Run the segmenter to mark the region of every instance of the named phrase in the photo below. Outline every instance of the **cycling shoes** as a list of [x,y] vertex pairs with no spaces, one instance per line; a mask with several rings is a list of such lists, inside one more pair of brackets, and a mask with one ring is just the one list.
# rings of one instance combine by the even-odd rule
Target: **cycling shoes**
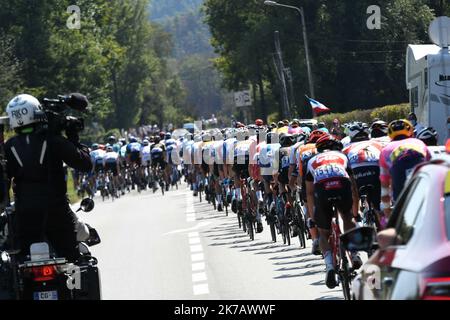
[[260,222],[258,222],[257,225],[256,233],[262,233],[263,231],[263,224]]
[[334,267],[331,265],[327,265],[326,273],[326,277],[325,281],[326,285],[329,289],[334,289],[337,285],[336,277],[336,273]]

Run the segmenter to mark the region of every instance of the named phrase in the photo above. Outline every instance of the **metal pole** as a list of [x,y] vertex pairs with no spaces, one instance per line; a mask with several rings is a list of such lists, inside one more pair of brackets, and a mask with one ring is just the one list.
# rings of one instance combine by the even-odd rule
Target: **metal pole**
[[310,97],[314,99],[315,99],[314,84],[311,67],[309,53],[309,49],[307,35],[306,25],[305,21],[303,8],[301,7],[302,8],[297,8],[299,12],[300,12],[302,25],[304,42],[306,59],[308,76],[309,81],[310,93]]
[[265,5],[283,7],[296,10],[300,13],[301,22],[303,31],[303,37],[305,49],[305,52],[307,68],[308,75],[309,87],[310,92],[309,95],[311,98],[315,99],[314,84],[313,76],[312,75],[310,59],[309,54],[309,48],[308,43],[306,26],[303,7],[298,8],[298,7],[282,4],[279,3],[275,1],[270,1],[266,0],[264,3]]
[[289,119],[291,115],[290,114],[289,100],[288,95],[285,77],[284,68],[285,70],[282,54],[279,36],[279,32],[275,30],[275,43],[276,53],[278,65],[276,63],[277,70],[281,84],[282,89],[283,101],[283,117],[287,117]]

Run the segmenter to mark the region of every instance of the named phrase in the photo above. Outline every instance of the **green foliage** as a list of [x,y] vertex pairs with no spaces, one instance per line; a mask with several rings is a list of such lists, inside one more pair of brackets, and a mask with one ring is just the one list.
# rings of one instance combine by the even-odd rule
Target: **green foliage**
[[2,48],[0,51],[0,105],[5,106],[14,95],[14,94],[21,86],[22,81],[20,77],[20,70],[21,66],[18,60],[14,55],[13,48],[13,43],[12,39],[5,37],[0,34],[0,48]]
[[165,31],[173,35],[174,51],[174,56],[180,60],[188,56],[196,54],[208,55],[212,55],[213,49],[210,43],[210,35],[208,27],[202,22],[204,18],[199,9],[196,11],[192,11],[172,17],[168,18],[161,23]]
[[379,108],[366,110],[362,110],[358,109],[347,113],[333,113],[318,117],[317,120],[320,122],[325,122],[327,127],[331,127],[334,119],[338,119],[342,123],[346,123],[355,121],[359,121],[369,123],[373,122],[377,118],[387,122],[388,123],[392,121],[397,119],[406,118],[410,110],[410,104],[400,104],[398,105],[391,105]]
[[77,192],[74,187],[73,180],[72,170],[68,170],[67,185],[67,195],[71,204],[77,203],[77,202],[81,200],[78,195]]
[[277,112],[273,113],[268,116],[268,124],[275,122],[276,124],[279,121],[280,117],[279,113]]
[[[80,0],[75,3],[81,8],[81,29],[69,29],[66,24],[71,14],[66,12],[69,5],[74,3],[68,0],[43,0],[38,2],[25,0],[10,1],[0,0],[0,93],[0,103],[4,107],[9,99],[18,93],[24,92],[32,94],[39,98],[52,97],[62,93],[81,92],[87,95],[91,103],[91,112],[85,117],[87,128],[82,138],[89,142],[101,138],[108,128],[128,128],[154,121],[161,125],[173,121],[177,114],[189,114],[184,100],[185,90],[182,84],[173,91],[173,82],[181,82],[168,66],[167,58],[171,55],[173,48],[170,35],[160,27],[151,23],[149,19],[149,0],[127,0],[119,1],[97,0]],[[167,103],[171,112],[164,112]]]
[[[301,2],[304,12],[317,100],[329,102],[337,112],[351,111],[357,107],[368,109],[381,105],[408,101],[408,94],[404,80],[406,47],[408,43],[428,43],[427,29],[429,24],[435,15],[434,10],[439,5],[437,1],[409,0],[307,0]],[[276,74],[273,61],[274,45],[274,31],[279,31],[285,67],[290,67],[293,75],[294,97],[297,105],[302,105],[305,100],[304,95],[309,93],[301,22],[296,11],[283,8],[263,5],[263,1],[255,0],[205,0],[206,21],[210,27],[212,36],[212,43],[220,56],[216,59],[216,66],[223,76],[223,85],[228,89],[234,90],[254,86],[264,89],[260,94],[261,112],[264,112],[264,100],[269,108],[267,114],[280,110],[282,98],[279,79]],[[381,6],[382,26],[381,30],[369,30],[366,25],[368,17],[367,8],[374,4]],[[299,1],[287,0],[282,3],[299,6]]]

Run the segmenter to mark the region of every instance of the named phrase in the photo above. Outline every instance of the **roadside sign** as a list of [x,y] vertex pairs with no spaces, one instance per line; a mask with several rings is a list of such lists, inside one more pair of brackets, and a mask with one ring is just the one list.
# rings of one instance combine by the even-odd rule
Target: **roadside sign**
[[236,92],[234,94],[235,103],[236,107],[240,107],[251,106],[252,104],[251,94],[249,90],[244,91]]

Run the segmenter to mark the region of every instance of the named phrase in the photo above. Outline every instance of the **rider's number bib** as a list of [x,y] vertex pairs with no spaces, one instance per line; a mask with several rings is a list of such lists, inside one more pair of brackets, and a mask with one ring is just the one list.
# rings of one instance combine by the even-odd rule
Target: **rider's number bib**
[[316,183],[327,179],[339,178],[343,178],[348,176],[347,173],[343,167],[333,164],[327,164],[319,167],[315,169],[314,174],[316,179]]

